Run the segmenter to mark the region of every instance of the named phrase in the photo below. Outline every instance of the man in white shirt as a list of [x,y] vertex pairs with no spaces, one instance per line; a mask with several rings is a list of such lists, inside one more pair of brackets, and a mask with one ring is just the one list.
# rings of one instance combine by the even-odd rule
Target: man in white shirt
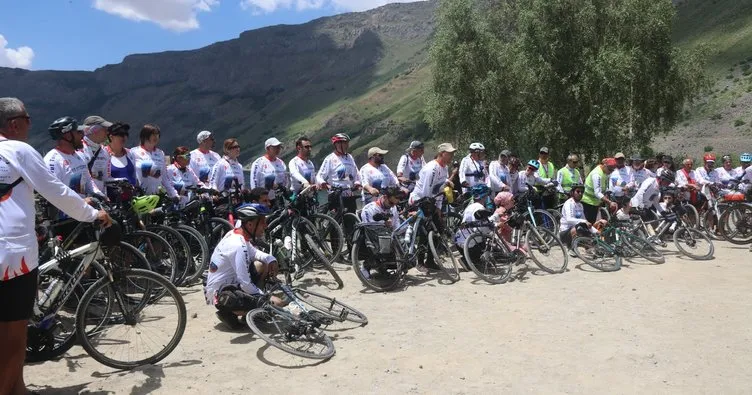
[[[360,215],[362,223],[371,223],[382,222],[389,227],[394,228],[400,224],[400,220],[397,208],[403,193],[399,187],[393,186],[385,189],[384,193],[379,198],[364,206]],[[378,213],[386,219],[381,221],[376,221],[375,217]]]
[[[105,211],[92,208],[77,194],[50,173],[38,152],[26,142],[31,124],[31,119],[21,101],[15,98],[0,98],[0,298],[3,302],[0,308],[0,349],[2,353],[0,360],[0,394],[27,394],[23,377],[23,369],[26,352],[28,318],[32,317],[34,302],[37,296],[38,250],[35,228],[35,213],[34,194],[35,190],[51,203],[77,220],[84,222],[101,221],[105,227],[112,221]],[[71,127],[77,129],[77,124]]]
[[297,193],[311,185],[315,185],[315,167],[313,163],[310,159],[312,150],[312,142],[304,136],[297,139],[295,143],[296,147],[297,155],[289,161],[288,168],[289,166],[291,186],[292,190]]
[[287,170],[283,161],[278,157],[282,149],[282,143],[277,139],[273,137],[265,141],[265,145],[266,154],[253,162],[251,166],[250,183],[249,185],[250,189],[258,187],[263,187],[269,191],[269,198],[274,201],[277,187],[287,187]]
[[79,151],[86,162],[93,182],[100,191],[105,191],[104,183],[107,177],[110,158],[109,152],[103,146],[107,138],[109,129],[113,124],[99,116],[88,116],[84,121],[83,130],[84,137],[82,142],[83,146]]
[[[449,143],[443,143],[438,146],[437,150],[438,152],[434,160],[430,161],[422,169],[416,186],[409,198],[411,204],[425,197],[431,197],[440,193],[442,189],[446,185],[452,185],[448,178],[448,166],[452,161],[456,149]],[[444,197],[440,195],[437,199],[437,206],[440,207]]]
[[471,143],[469,147],[469,154],[461,160],[459,171],[459,179],[463,188],[463,192],[467,192],[472,187],[477,184],[486,183],[487,173],[485,162],[485,147],[480,143]]
[[573,184],[570,190],[570,197],[563,205],[561,211],[560,228],[559,239],[571,249],[571,243],[577,232],[577,224],[584,224],[591,231],[595,231],[592,228],[593,224],[589,222],[585,217],[584,208],[581,202],[585,187],[583,184]]
[[510,191],[509,180],[509,158],[511,155],[511,151],[504,149],[506,150],[502,150],[497,161],[492,161],[489,165],[489,170],[488,185],[493,194],[503,191]]
[[375,197],[379,195],[381,190],[389,187],[398,185],[397,176],[384,163],[384,156],[389,152],[378,147],[373,147],[368,150],[368,162],[360,170],[360,176],[363,187],[362,197],[364,205],[370,203]]
[[410,193],[414,188],[415,183],[418,178],[420,171],[426,162],[423,156],[424,150],[424,144],[419,141],[412,141],[406,153],[400,157],[397,168],[396,175],[401,185],[407,188]]
[[681,200],[689,201],[693,204],[698,204],[698,192],[700,187],[693,169],[693,161],[689,158],[685,158],[682,163],[682,167],[676,174],[676,187],[686,190],[679,195]]
[[631,182],[632,176],[630,168],[626,166],[626,160],[625,156],[622,152],[618,152],[614,157],[616,164],[616,168],[609,176],[609,189],[613,194],[615,201],[621,205],[623,205],[625,201],[625,196],[627,196],[631,189],[629,183]]
[[189,166],[199,179],[203,187],[208,188],[210,187],[209,179],[212,170],[217,162],[221,161],[221,156],[216,152],[212,151],[215,144],[215,138],[212,132],[204,130],[198,133],[197,138],[198,146],[199,147],[190,152],[190,161]]
[[652,208],[659,213],[664,214],[664,208],[660,205],[661,201],[661,187],[667,187],[675,182],[675,173],[669,169],[665,169],[661,172],[661,176],[657,178],[650,178],[644,181],[640,186],[635,195],[630,202],[633,208],[649,209]]

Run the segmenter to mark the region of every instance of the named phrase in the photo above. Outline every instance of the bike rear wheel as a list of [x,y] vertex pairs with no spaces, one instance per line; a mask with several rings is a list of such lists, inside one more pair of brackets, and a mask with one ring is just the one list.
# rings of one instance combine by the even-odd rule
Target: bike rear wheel
[[205,237],[195,229],[186,225],[180,225],[176,228],[186,240],[189,246],[191,254],[191,258],[193,263],[188,269],[186,276],[183,281],[184,284],[189,285],[194,283],[202,275],[204,266],[208,265],[208,261],[210,257],[211,252],[208,247]]
[[287,312],[283,313],[274,308],[266,307],[249,311],[246,316],[246,322],[252,332],[272,346],[288,353],[305,358],[325,360],[331,358],[335,353],[334,345],[331,339],[320,329],[315,324],[297,319]]
[[459,268],[453,252],[446,240],[439,234],[433,231],[429,231],[428,238],[430,251],[434,258],[434,262],[439,266],[447,278],[453,283],[460,280]]
[[609,272],[618,271],[621,266],[621,262],[622,258],[600,242],[591,237],[581,237],[574,238],[572,244],[572,248],[576,255],[583,261],[590,266],[600,271]]
[[665,258],[662,252],[660,252],[652,242],[636,235],[626,232],[620,232],[619,235],[622,239],[625,245],[623,246],[630,248],[638,255],[647,260],[657,264],[661,264],[665,263]]
[[170,244],[164,238],[153,232],[138,230],[123,236],[124,241],[130,244],[139,250],[145,257],[152,271],[163,276],[172,282],[176,280],[176,266],[177,258],[174,250]]
[[353,242],[351,254],[351,261],[355,274],[366,287],[377,292],[386,292],[395,289],[399,284],[403,276],[402,266],[397,262],[378,262],[368,251],[362,240],[356,240]]
[[568,264],[568,255],[566,249],[563,244],[554,233],[544,228],[539,227],[527,229],[525,246],[527,246],[530,257],[540,269],[553,274],[563,273],[566,269]]
[[709,260],[713,258],[714,252],[714,245],[708,236],[704,233],[694,228],[681,227],[676,230],[673,235],[673,241],[678,250],[684,255],[696,260]]
[[719,223],[718,227],[723,238],[733,244],[742,245],[752,243],[752,205],[748,204],[736,204],[723,212],[719,219]]
[[[464,257],[472,271],[480,278],[492,284],[502,284],[508,281],[513,271],[515,263],[518,261],[519,257],[512,253],[507,246],[496,237],[479,231],[471,234],[467,237],[463,246]],[[473,256],[475,251],[481,250],[480,256]]]
[[320,245],[322,251],[331,263],[335,262],[341,255],[343,251],[343,245],[345,242],[345,236],[342,228],[335,219],[327,215],[318,213],[307,215],[307,217],[315,226],[318,235],[318,239],[322,242]]
[[163,237],[172,247],[175,252],[177,260],[175,265],[176,271],[175,279],[171,282],[177,286],[181,286],[189,270],[193,265],[191,250],[188,243],[178,230],[162,225],[150,225],[147,229]]

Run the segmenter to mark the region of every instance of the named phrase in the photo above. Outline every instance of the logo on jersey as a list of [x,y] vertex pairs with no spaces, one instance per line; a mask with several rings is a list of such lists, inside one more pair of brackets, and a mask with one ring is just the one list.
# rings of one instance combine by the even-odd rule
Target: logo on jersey
[[217,272],[218,268],[218,266],[213,262],[211,262],[209,266],[209,272],[212,273],[213,273]]

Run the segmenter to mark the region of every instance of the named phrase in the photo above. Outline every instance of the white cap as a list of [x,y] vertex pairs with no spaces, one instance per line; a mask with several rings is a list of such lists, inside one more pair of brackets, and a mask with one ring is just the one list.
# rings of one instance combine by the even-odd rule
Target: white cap
[[206,140],[212,136],[212,133],[209,131],[204,130],[197,134],[197,141],[199,144]]
[[271,137],[273,138],[270,138],[265,141],[265,148],[267,148],[271,146],[281,146],[282,144],[277,138]]

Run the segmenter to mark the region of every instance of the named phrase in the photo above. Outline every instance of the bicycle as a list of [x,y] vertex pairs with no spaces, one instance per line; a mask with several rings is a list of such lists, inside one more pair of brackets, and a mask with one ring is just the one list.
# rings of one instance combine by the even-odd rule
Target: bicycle
[[[572,242],[572,249],[577,257],[590,266],[598,270],[606,272],[618,271],[621,267],[623,258],[631,258],[638,254],[637,250],[633,248],[629,241],[634,237],[631,232],[632,226],[632,221],[636,220],[637,216],[632,216],[631,220],[621,221],[614,216],[609,218],[606,226],[602,229],[600,233],[588,236],[576,236]],[[640,245],[647,243],[643,242]]]
[[714,246],[709,236],[691,226],[687,226],[684,218],[686,217],[686,209],[681,205],[674,205],[669,213],[657,220],[645,221],[642,216],[638,216],[635,221],[636,227],[635,232],[649,242],[656,245],[667,246],[663,238],[673,231],[672,239],[677,249],[684,255],[697,260],[707,260],[712,259],[714,252]]
[[511,276],[515,266],[524,264],[526,256],[522,250],[518,249],[511,250],[509,243],[504,240],[496,230],[497,226],[488,219],[492,212],[485,210],[481,210],[475,213],[475,221],[462,224],[461,230],[470,232],[463,244],[463,254],[469,268],[480,278],[492,284],[502,284],[507,282]]
[[[336,353],[332,339],[323,332],[322,327],[326,327],[336,322],[350,321],[365,326],[368,322],[367,316],[357,310],[335,299],[314,292],[293,287],[276,281],[268,284],[267,295],[280,290],[288,301],[287,308],[278,307],[267,300],[261,308],[253,309],[246,314],[246,322],[252,332],[272,346],[290,354],[306,358],[326,360],[330,358]],[[295,308],[294,312],[290,311],[290,307]]]

